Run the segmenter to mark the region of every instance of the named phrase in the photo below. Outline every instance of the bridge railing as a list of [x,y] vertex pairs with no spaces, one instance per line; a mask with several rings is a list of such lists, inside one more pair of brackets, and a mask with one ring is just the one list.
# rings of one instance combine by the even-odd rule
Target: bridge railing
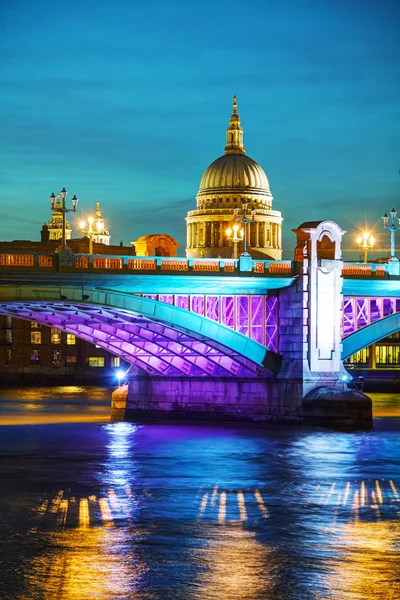
[[354,276],[358,277],[375,276],[385,276],[385,274],[389,272],[389,265],[384,263],[383,264],[369,263],[347,263],[347,262],[343,264],[342,275],[345,276]]
[[[238,273],[242,271],[246,271],[258,274],[289,276],[295,276],[298,272],[296,263],[288,260],[272,260],[250,259],[250,268],[243,268],[241,259],[202,258],[160,257],[122,255],[118,256],[103,254],[99,255],[75,254],[73,258],[73,264],[68,266],[62,265],[63,270],[95,271],[137,272],[192,273],[202,274],[207,273]],[[43,270],[58,269],[58,254],[27,252],[14,252],[12,253],[0,253],[0,268],[29,268]],[[342,273],[343,277],[373,277],[384,277],[388,274],[399,275],[397,265],[370,263],[344,262]]]
[[[138,272],[147,273],[151,272],[166,273],[196,273],[200,274],[211,273],[237,273],[243,270],[249,271],[247,263],[247,269],[242,269],[240,259],[223,259],[167,257],[129,256],[75,254],[71,265],[63,265],[62,269],[70,271],[76,270],[90,272],[102,270],[127,273]],[[43,270],[56,270],[58,266],[58,254],[24,253],[0,253],[0,268],[29,268]],[[293,262],[285,260],[281,261],[273,260],[251,259],[250,266],[250,272],[257,274],[291,276],[295,274]]]

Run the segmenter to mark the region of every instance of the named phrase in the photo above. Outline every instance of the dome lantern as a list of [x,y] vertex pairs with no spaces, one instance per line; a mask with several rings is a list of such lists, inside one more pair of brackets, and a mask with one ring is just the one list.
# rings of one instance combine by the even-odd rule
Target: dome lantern
[[245,152],[243,141],[243,130],[240,123],[240,118],[237,112],[237,98],[235,94],[233,97],[233,110],[232,114],[230,118],[230,124],[226,131],[226,139],[225,154],[244,154]]

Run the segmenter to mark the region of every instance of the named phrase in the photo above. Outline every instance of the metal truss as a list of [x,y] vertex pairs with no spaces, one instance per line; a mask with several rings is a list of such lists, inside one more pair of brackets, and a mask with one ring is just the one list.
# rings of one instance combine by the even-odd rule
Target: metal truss
[[170,326],[166,323],[150,319],[127,310],[107,308],[92,304],[51,302],[11,302],[0,304],[0,314],[10,315],[59,329],[95,344],[152,374],[168,376],[202,376],[206,377],[237,376],[242,377],[260,375],[263,371],[262,367],[214,340],[204,339],[183,327]]
[[151,294],[143,294],[143,297],[173,305],[179,308],[190,311],[217,322],[242,334],[258,342],[274,352],[278,352],[278,298],[273,296],[257,295],[215,295]]
[[392,297],[350,297],[346,296],[343,300],[343,316],[342,339],[376,322],[398,313],[400,313],[400,298]]

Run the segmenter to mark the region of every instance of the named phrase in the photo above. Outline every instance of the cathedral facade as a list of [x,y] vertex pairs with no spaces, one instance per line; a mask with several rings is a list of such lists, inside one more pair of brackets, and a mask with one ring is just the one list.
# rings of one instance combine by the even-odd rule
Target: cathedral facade
[[[272,196],[266,174],[259,164],[244,153],[243,132],[237,110],[236,96],[234,96],[233,111],[227,131],[225,151],[223,155],[216,159],[204,172],[196,198],[197,208],[187,213],[187,239],[186,256],[192,258],[211,257],[232,258],[234,245],[229,233],[235,223],[240,225],[242,237],[246,226],[247,249],[253,258],[270,259],[282,259],[281,229],[283,220],[280,212],[272,209]],[[251,222],[243,223],[243,217],[250,216],[251,210]],[[243,240],[239,245],[239,255],[243,249]]]

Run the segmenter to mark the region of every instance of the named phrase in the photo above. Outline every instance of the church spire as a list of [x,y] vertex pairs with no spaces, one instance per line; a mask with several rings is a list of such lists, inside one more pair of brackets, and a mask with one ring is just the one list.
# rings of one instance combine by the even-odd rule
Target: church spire
[[225,148],[225,154],[244,154],[245,150],[243,144],[243,130],[240,124],[240,118],[237,112],[237,98],[235,94],[233,97],[233,110],[232,114],[230,118],[230,124],[227,130],[227,140]]

